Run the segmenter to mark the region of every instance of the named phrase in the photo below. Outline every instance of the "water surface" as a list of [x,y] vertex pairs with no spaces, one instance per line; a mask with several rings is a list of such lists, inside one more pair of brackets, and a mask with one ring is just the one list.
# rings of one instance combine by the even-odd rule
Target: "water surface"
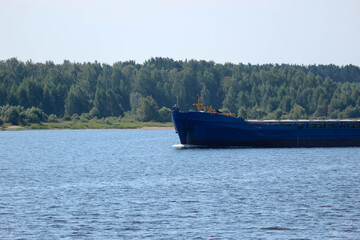
[[61,130],[55,131],[30,131],[0,132],[0,239],[140,239],[349,239],[360,239],[360,148],[241,149],[183,149],[172,146],[180,142],[173,130]]

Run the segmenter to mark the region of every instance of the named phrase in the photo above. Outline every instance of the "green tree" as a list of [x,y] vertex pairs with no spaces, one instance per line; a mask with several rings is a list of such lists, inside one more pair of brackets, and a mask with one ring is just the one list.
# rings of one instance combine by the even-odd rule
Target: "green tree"
[[34,107],[32,107],[25,110],[25,115],[29,122],[32,123],[46,122],[48,119],[48,115],[44,113],[41,109]]
[[153,90],[155,89],[155,85],[153,80],[151,77],[151,73],[149,69],[145,68],[141,68],[136,74],[134,81],[134,87],[135,91],[139,92],[142,96],[145,96],[152,95]]
[[[97,109],[97,115],[94,115],[101,118],[103,117],[114,116],[118,117],[123,115],[124,111],[120,103],[119,96],[117,95],[111,90],[104,91],[103,89],[99,89],[96,91],[94,103],[94,108]],[[92,112],[93,116],[94,112]]]
[[159,110],[159,114],[158,121],[161,122],[170,122],[171,120],[171,109],[164,107],[163,107]]
[[89,97],[88,93],[79,86],[72,86],[65,101],[65,110],[66,114],[71,115],[75,114],[75,113],[80,115],[83,113],[89,112],[90,108],[89,101]]
[[2,121],[10,123],[14,125],[18,125],[21,119],[20,118],[20,114],[25,110],[20,106],[14,106],[6,105],[0,108],[0,117],[4,120]]
[[235,112],[236,110],[236,92],[232,86],[229,90],[225,97],[224,101],[223,102],[223,107],[227,108],[231,112]]
[[[313,118],[317,117],[322,118],[356,116],[356,109],[360,104],[360,67],[352,65],[343,66],[329,65],[314,65],[306,66],[283,64],[266,64],[260,65],[223,63],[218,65],[211,61],[193,60],[187,61],[177,61],[167,58],[151,58],[143,64],[138,64],[133,61],[117,62],[112,65],[96,63],[72,63],[66,60],[61,64],[56,64],[50,61],[44,63],[22,62],[13,58],[0,62],[0,106],[21,106],[25,109],[36,107],[48,115],[53,114],[59,117],[88,113],[94,117],[121,116],[126,110],[135,117],[142,96],[150,96],[157,103],[159,108],[171,106],[179,99],[180,106],[184,110],[194,109],[193,103],[197,102],[197,95],[203,104],[210,105],[217,109],[221,108],[242,114],[246,113],[247,117],[273,118],[302,115],[302,111],[295,104],[305,109],[305,116]],[[24,111],[19,111],[19,123],[29,120]]]
[[347,106],[349,107],[346,107],[342,114],[346,118],[356,118],[360,117],[360,108],[359,106],[355,107],[351,106]]
[[306,114],[306,112],[304,108],[297,104],[295,104],[292,108],[290,112],[287,117],[291,119],[303,119],[307,117]]
[[149,96],[145,98],[143,96],[140,100],[140,101],[139,105],[136,111],[136,119],[139,121],[145,122],[152,121],[157,121],[159,117],[158,115],[158,111],[159,109],[157,104],[154,99],[150,96]]

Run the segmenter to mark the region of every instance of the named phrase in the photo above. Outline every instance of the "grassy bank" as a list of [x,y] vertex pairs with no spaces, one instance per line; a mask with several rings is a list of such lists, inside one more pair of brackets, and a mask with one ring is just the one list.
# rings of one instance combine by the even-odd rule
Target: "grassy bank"
[[173,127],[173,124],[171,122],[167,123],[151,122],[118,122],[114,121],[114,122],[109,121],[97,120],[91,120],[86,122],[80,121],[72,121],[50,122],[46,122],[33,124],[25,126],[12,126],[8,124],[3,125],[0,129],[3,130],[26,130],[45,129],[49,130],[54,129],[132,129],[157,127],[161,128],[162,127]]

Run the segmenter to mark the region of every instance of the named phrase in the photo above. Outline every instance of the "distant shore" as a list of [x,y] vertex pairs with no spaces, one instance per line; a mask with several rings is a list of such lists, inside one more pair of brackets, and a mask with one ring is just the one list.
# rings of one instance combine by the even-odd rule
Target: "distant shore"
[[11,131],[34,130],[77,130],[84,129],[82,130],[89,129],[125,129],[156,130],[160,130],[175,129],[172,123],[143,122],[127,123],[97,124],[76,122],[68,121],[69,122],[50,123],[46,123],[32,124],[28,126],[12,125],[4,125],[0,127],[0,131]]

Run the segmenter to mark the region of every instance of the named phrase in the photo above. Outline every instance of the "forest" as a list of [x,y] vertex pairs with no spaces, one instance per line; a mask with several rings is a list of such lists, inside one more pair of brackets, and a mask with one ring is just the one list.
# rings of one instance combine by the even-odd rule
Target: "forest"
[[145,122],[149,121],[170,122],[170,109],[177,101],[182,111],[193,110],[199,96],[201,103],[226,112],[231,112],[246,119],[349,119],[360,118],[360,67],[352,65],[341,66],[331,65],[311,65],[267,64],[261,65],[224,63],[220,64],[210,61],[192,60],[178,61],[168,58],[150,58],[141,65],[133,61],[117,62],[112,65],[97,62],[77,63],[65,61],[61,64],[55,64],[50,61],[44,63],[24,62],[14,58],[0,61],[0,125],[7,122],[17,124],[86,118],[90,119],[95,118],[99,119],[111,117],[124,118]]

